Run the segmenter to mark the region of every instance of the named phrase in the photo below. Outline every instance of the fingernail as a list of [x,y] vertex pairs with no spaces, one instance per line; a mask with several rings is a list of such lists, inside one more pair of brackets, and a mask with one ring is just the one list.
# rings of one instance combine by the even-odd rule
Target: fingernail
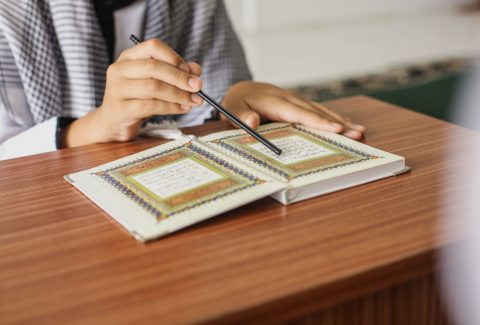
[[196,103],[200,104],[202,103],[202,99],[201,97],[194,93],[192,93],[191,96],[192,101]]
[[190,68],[188,64],[186,63],[182,63],[179,65],[179,69],[185,72],[190,73]]
[[366,130],[366,127],[365,126],[356,124],[355,126],[354,124],[355,129],[362,132]]
[[182,105],[184,104],[180,105],[180,108],[184,110],[189,110],[192,108],[190,106],[186,105]]
[[357,139],[361,137],[361,133],[357,131],[350,130],[348,131],[343,134],[345,136],[353,139]]
[[343,126],[340,124],[333,122],[330,123],[330,125],[336,130],[334,131],[339,131],[343,129]]
[[244,122],[252,128],[257,128],[260,123],[260,116],[255,112],[251,111],[247,113]]
[[201,80],[197,78],[191,77],[188,81],[189,86],[194,90],[200,90],[202,85],[202,84]]

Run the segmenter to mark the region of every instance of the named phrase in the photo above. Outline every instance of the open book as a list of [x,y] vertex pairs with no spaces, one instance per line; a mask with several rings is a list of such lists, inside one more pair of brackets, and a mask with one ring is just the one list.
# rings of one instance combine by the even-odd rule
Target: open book
[[269,196],[283,204],[287,204],[394,175],[406,169],[404,158],[379,150],[336,134],[312,130],[301,126],[282,123],[272,123],[257,129],[261,134],[284,151],[279,157],[242,130],[225,131],[198,138],[190,136],[87,170],[65,176],[65,178],[130,232],[137,240],[146,241],[163,236],[190,225],[261,198]]

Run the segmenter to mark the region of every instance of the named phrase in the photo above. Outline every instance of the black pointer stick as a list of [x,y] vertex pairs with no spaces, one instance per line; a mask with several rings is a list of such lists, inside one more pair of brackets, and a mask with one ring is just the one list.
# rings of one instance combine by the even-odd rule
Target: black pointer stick
[[253,137],[255,138],[264,145],[276,154],[279,155],[282,153],[282,150],[269,141],[253,129],[246,124],[236,116],[225,108],[223,107],[206,94],[201,90],[196,93],[213,107],[219,111],[223,114],[231,121],[244,130]]
[[[236,116],[225,108],[219,104],[213,99],[201,90],[196,93],[214,108],[221,112],[224,115],[231,121],[239,127],[246,131],[249,134],[260,142],[276,154],[279,155],[282,153],[282,150],[269,141],[257,132],[242,121]],[[135,35],[131,35],[130,39],[134,44],[138,44],[141,42]]]

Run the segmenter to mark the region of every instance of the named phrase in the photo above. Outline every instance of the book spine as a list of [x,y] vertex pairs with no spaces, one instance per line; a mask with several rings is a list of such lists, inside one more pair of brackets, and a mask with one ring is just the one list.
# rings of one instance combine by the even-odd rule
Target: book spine
[[272,175],[268,174],[262,169],[253,164],[249,164],[239,158],[234,155],[236,154],[223,150],[223,151],[210,144],[207,142],[203,142],[201,139],[193,140],[198,143],[212,151],[221,157],[227,157],[232,160],[237,164],[245,168],[250,169],[269,179],[271,179],[286,185],[289,183],[277,175],[272,174]]

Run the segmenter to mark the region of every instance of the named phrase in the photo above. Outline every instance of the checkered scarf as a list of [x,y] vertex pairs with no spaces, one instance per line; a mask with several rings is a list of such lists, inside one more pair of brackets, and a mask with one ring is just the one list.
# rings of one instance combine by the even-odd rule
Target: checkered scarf
[[[5,85],[22,85],[34,123],[39,123],[53,117],[81,117],[102,103],[105,84],[105,74],[109,61],[106,44],[91,0],[0,0],[0,96]],[[157,38],[165,42],[187,60],[201,63],[203,67],[204,90],[219,101],[228,87],[236,82],[250,77],[241,46],[232,28],[221,0],[184,1],[166,0],[147,0],[147,8],[145,16],[144,39]],[[199,110],[194,110],[189,114],[198,114]]]

